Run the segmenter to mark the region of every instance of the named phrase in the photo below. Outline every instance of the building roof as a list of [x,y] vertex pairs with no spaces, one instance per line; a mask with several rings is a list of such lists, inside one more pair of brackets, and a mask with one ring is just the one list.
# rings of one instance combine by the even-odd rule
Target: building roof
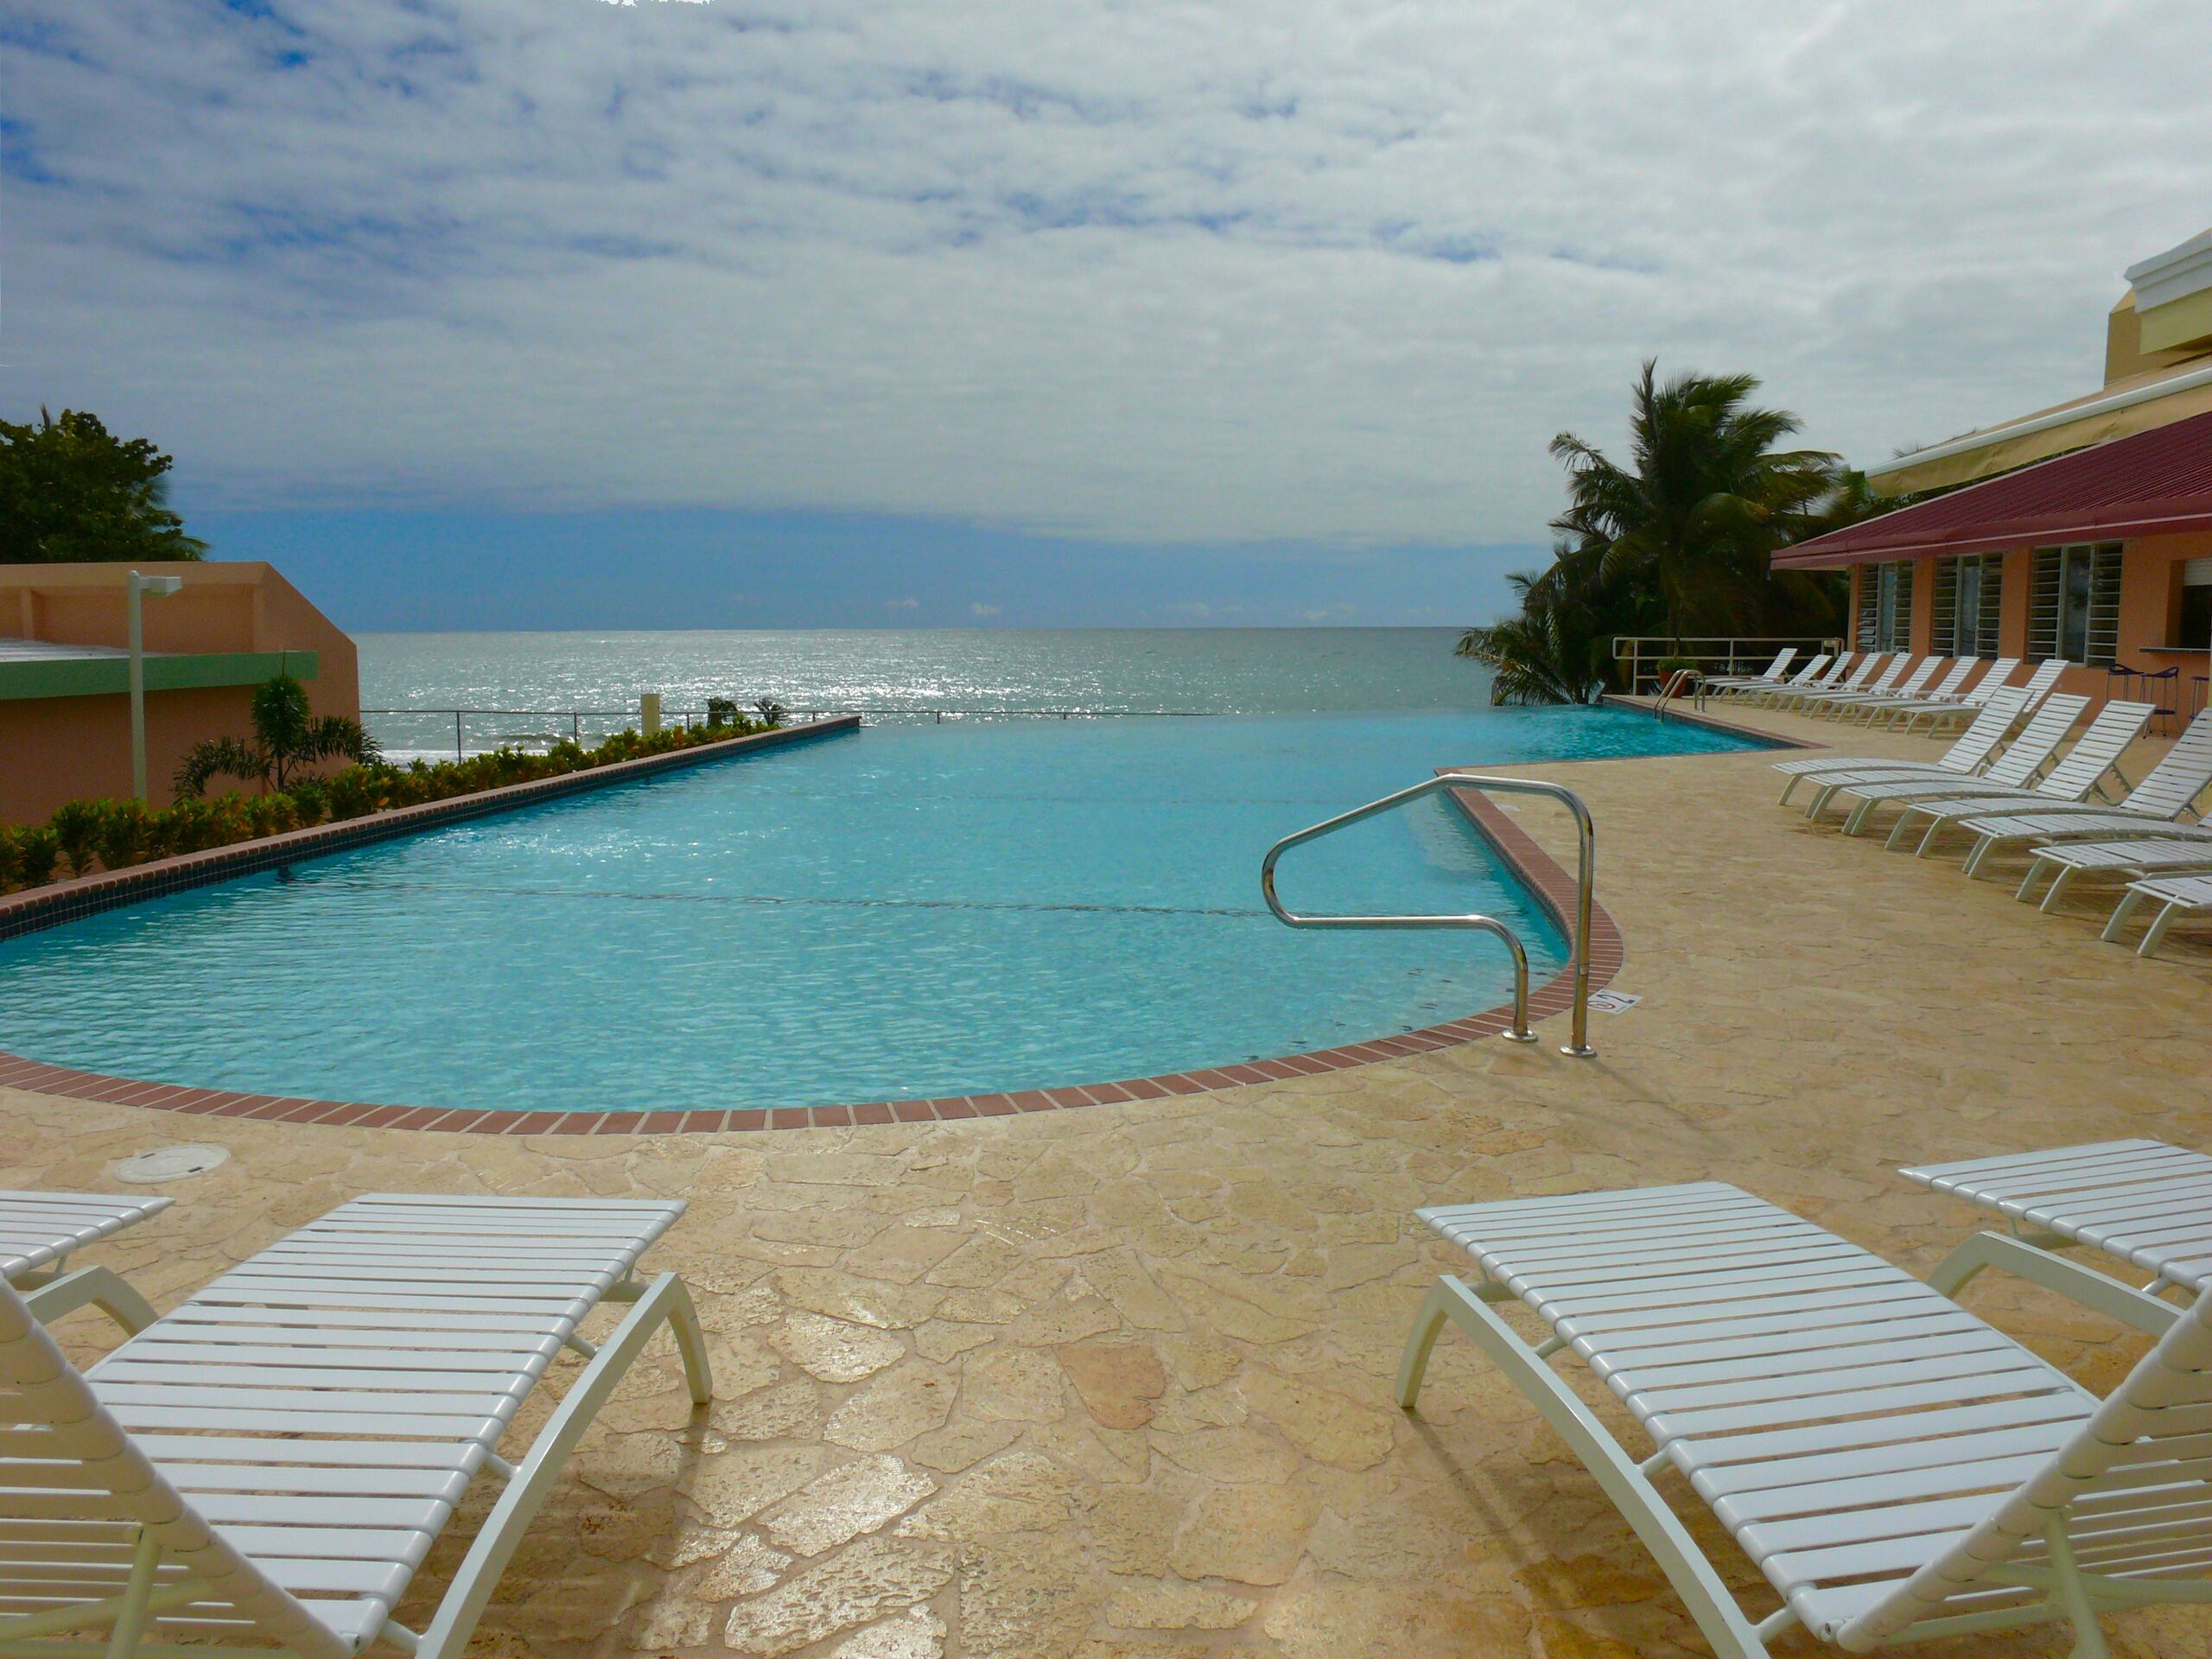
[[2212,529],[2212,412],[2084,448],[1784,549],[1772,558],[1777,569],[1832,568],[1873,560],[2005,550],[2036,544],[2117,538]]

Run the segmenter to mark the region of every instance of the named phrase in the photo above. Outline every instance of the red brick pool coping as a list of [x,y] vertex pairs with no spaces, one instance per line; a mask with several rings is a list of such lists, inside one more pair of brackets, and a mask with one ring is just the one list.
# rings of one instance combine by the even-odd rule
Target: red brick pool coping
[[[717,1110],[518,1111],[334,1101],[210,1090],[90,1073],[0,1052],[0,1087],[186,1114],[369,1128],[402,1128],[491,1135],[588,1134],[648,1135],[868,1126],[963,1120],[1172,1097],[1340,1071],[1495,1037],[1510,1027],[1510,1003],[1461,1019],[1401,1034],[1266,1060],[1073,1087],[836,1105]],[[1575,879],[1491,802],[1469,791],[1452,791],[1450,796],[1566,933],[1577,896]],[[1610,982],[1625,961],[1622,935],[1609,912],[1592,903],[1590,982],[1593,990]],[[1573,995],[1572,969],[1565,969],[1529,993],[1530,1022],[1567,1010]],[[680,753],[705,759],[728,746]]]

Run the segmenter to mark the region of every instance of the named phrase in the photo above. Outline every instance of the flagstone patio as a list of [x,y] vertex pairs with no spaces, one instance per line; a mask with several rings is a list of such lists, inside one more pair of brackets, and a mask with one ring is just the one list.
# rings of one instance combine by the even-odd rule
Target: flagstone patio
[[[1707,1652],[1684,1611],[1595,1484],[1512,1390],[1447,1334],[1416,1418],[1390,1402],[1400,1342],[1425,1285],[1452,1260],[1411,1218],[1420,1204],[1707,1178],[1732,1180],[1920,1271],[1977,1224],[1967,1209],[1897,1179],[1899,1164],[2129,1134],[2212,1147],[2212,950],[2177,941],[2168,960],[2144,962],[1946,864],[1890,855],[1777,809],[1768,753],[1530,768],[1583,791],[1598,822],[1599,892],[1625,936],[1630,1012],[1593,1015],[1594,1061],[1561,1057],[1560,1019],[1534,1050],[1496,1041],[1216,1094],[963,1122],[713,1135],[501,1137],[238,1122],[0,1090],[6,1185],[111,1189],[118,1158],[185,1138],[226,1146],[232,1162],[175,1187],[172,1210],[98,1251],[162,1306],[356,1192],[683,1196],[690,1211],[648,1262],[687,1275],[712,1337],[717,1402],[692,1416],[671,1350],[639,1366],[517,1556],[473,1650],[557,1659],[638,1653],[892,1659],[1167,1659],[1167,1656],[1675,1656]],[[2106,1323],[2043,1294],[1985,1279],[1968,1302],[2094,1389],[2110,1385],[2140,1348]],[[2135,1659],[2206,1650],[2212,1608],[2116,1617],[2113,1649]],[[2050,1630],[1929,1645],[1942,1659],[2061,1654],[2068,1641]],[[1865,752],[1932,753],[1936,746],[1773,717],[1764,723]],[[1683,1512],[1759,1613],[1775,1602],[1694,1502]],[[419,1613],[460,1554],[449,1541],[400,1611]],[[60,1327],[81,1358],[110,1334],[84,1314]],[[1547,845],[1567,844],[1542,808],[1517,816]]]

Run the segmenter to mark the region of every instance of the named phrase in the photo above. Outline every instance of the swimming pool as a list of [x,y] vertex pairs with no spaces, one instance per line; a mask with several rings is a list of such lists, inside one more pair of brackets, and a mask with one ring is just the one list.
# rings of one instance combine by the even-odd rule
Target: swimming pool
[[[411,1105],[594,1111],[786,1106],[1027,1090],[1213,1066],[1374,1038],[1457,1019],[1505,1000],[1510,975],[1497,942],[1471,933],[1294,932],[1267,915],[1256,888],[1260,855],[1280,835],[1427,776],[1434,766],[1742,747],[1729,735],[1612,709],[880,728],[642,780],[119,909],[0,944],[0,1048],[56,1065],[207,1088]],[[1305,910],[1484,910],[1522,932],[1538,979],[1565,959],[1554,928],[1449,804],[1435,798],[1288,855],[1279,876],[1285,902]]]

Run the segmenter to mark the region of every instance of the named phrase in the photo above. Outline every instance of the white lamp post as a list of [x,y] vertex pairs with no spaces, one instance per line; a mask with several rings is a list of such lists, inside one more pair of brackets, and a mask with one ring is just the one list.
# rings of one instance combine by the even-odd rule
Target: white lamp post
[[180,578],[173,575],[145,576],[135,569],[129,572],[126,582],[130,702],[134,798],[143,804],[148,800],[144,719],[144,684],[141,595],[166,596],[177,593],[182,585]]

